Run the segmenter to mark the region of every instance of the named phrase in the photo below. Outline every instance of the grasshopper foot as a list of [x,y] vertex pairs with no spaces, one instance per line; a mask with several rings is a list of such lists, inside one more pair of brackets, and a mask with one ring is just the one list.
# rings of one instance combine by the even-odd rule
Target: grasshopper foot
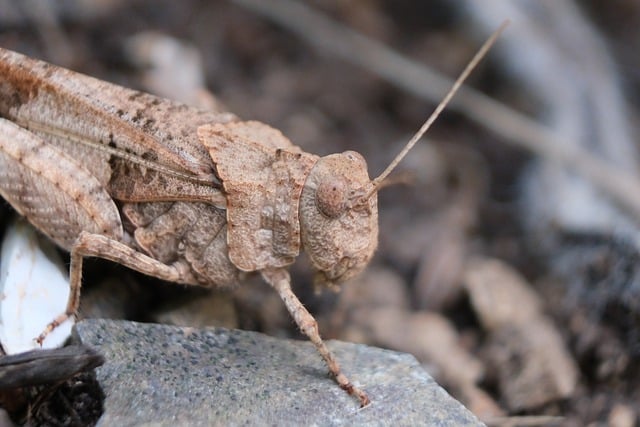
[[55,319],[48,324],[44,330],[35,340],[38,345],[42,347],[44,341],[49,334],[59,326],[67,320],[72,317],[74,317],[74,313],[63,313],[58,315]]

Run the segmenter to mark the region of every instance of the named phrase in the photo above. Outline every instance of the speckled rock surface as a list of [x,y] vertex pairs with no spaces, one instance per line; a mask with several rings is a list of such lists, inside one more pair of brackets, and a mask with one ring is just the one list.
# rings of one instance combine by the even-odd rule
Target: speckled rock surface
[[85,320],[76,325],[76,339],[95,348],[105,356],[107,362],[97,370],[98,379],[106,395],[105,412],[99,423],[103,426],[148,425],[161,426],[190,425],[403,425],[470,426],[482,425],[470,412],[452,398],[429,377],[412,356],[367,346],[333,341],[328,345],[336,354],[345,372],[368,392],[373,404],[360,410],[356,401],[341,390],[328,375],[322,361],[311,344],[307,342],[278,339],[253,332],[216,328],[198,329],[108,320]]

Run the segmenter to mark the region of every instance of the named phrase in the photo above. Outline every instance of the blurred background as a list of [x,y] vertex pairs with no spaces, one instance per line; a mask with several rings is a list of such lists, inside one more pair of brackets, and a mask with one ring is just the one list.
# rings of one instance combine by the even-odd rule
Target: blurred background
[[[320,322],[322,337],[360,342],[412,353],[449,392],[490,425],[638,426],[640,393],[640,180],[637,143],[640,91],[640,3],[626,1],[474,0],[437,1],[333,0],[316,1],[252,0],[207,1],[133,0],[0,0],[0,46],[116,83],[207,108],[216,104],[244,119],[260,120],[277,128],[306,151],[321,155],[352,149],[364,154],[372,177],[380,173],[423,122],[486,37],[508,18],[512,23],[440,120],[395,172],[398,183],[380,192],[380,247],[364,275],[344,285],[341,293],[314,293],[311,274],[304,257],[292,268],[295,291]],[[282,337],[301,338],[276,294],[256,279],[229,293],[163,284],[109,263],[88,262],[81,310],[85,316],[122,318],[197,326],[212,325],[251,329]],[[12,213],[5,203],[0,214],[3,225]]]

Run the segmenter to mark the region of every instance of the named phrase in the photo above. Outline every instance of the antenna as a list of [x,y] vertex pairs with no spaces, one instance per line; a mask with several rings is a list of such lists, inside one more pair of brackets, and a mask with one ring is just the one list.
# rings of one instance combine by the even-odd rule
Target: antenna
[[380,175],[371,181],[372,187],[367,193],[363,200],[367,200],[374,193],[378,191],[384,181],[431,126],[454,96],[462,84],[485,55],[508,25],[510,21],[506,19],[497,30],[487,39],[462,72],[446,95],[422,126],[394,159]]

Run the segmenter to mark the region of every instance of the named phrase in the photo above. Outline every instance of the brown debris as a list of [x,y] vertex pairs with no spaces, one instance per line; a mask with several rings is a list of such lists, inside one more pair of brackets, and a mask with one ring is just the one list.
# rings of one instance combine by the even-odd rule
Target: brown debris
[[606,424],[610,427],[632,427],[636,425],[638,418],[637,412],[637,408],[634,410],[633,406],[621,404],[616,404],[612,409],[610,413]]
[[458,386],[452,386],[453,392],[467,408],[479,418],[484,421],[504,416],[505,412],[491,396],[489,393],[472,383],[469,383]]
[[433,233],[428,245],[424,250],[415,281],[416,296],[419,307],[425,309],[438,310],[452,305],[460,296],[462,291],[460,277],[462,273],[467,252],[467,243],[464,231],[456,224],[443,215],[444,218],[439,218],[434,221]]
[[464,283],[472,304],[483,327],[490,331],[495,331],[501,327],[515,323],[523,323],[531,321],[540,316],[542,301],[522,276],[506,264],[497,260],[490,260],[474,259],[467,264],[464,279]]
[[390,308],[360,310],[354,314],[353,323],[369,330],[368,337],[370,341],[384,347],[392,348],[413,354],[422,363],[432,364],[437,367],[439,372],[436,376],[443,378],[453,383],[475,383],[483,374],[482,364],[459,345],[457,333],[447,319],[438,314],[425,312],[411,313]]
[[527,282],[514,270],[500,261],[477,259],[469,263],[465,276],[465,285],[470,297],[471,302],[482,324],[490,334],[485,349],[487,357],[497,373],[499,386],[504,400],[511,411],[535,408],[549,402],[570,397],[575,389],[578,378],[578,369],[570,355],[558,330],[541,310],[541,301]]

